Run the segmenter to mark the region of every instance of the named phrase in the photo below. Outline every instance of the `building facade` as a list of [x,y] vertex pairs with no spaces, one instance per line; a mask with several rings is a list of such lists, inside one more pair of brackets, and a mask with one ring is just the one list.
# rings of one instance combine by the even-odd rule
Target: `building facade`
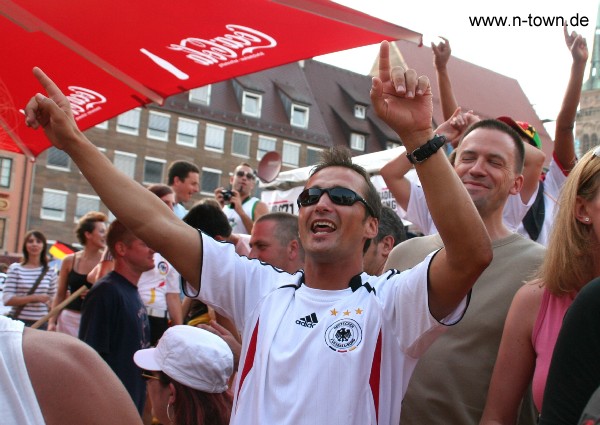
[[[142,184],[166,183],[168,166],[172,161],[183,159],[193,162],[200,168],[201,191],[187,206],[204,197],[211,197],[218,186],[228,187],[230,174],[239,163],[246,162],[255,168],[264,154],[270,150],[281,153],[284,170],[316,164],[320,151],[333,145],[347,145],[356,155],[377,151],[400,144],[398,137],[371,112],[369,97],[371,78],[311,60],[291,64],[199,88],[167,99],[163,106],[152,105],[134,109],[86,131],[87,137],[122,171]],[[36,161],[31,200],[28,205],[28,227],[42,230],[50,240],[58,240],[72,244],[76,242],[74,231],[77,220],[89,210],[98,210],[110,214],[70,158],[60,150],[50,148],[39,156]]]

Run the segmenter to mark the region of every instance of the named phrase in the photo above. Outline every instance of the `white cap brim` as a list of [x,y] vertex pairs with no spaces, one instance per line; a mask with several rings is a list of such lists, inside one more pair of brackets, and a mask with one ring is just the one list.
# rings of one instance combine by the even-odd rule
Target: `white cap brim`
[[155,359],[155,354],[156,348],[150,348],[146,349],[142,349],[135,352],[133,358],[136,365],[142,369],[152,371],[161,371],[162,369]]

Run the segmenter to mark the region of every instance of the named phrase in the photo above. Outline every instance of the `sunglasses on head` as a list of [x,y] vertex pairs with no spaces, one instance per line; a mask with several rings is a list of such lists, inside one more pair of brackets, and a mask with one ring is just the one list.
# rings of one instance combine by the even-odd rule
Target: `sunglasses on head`
[[366,200],[350,189],[342,187],[334,187],[332,188],[309,188],[300,193],[297,200],[298,207],[304,207],[316,204],[324,193],[327,193],[331,201],[335,204],[345,206],[350,206],[357,202],[361,202],[365,207],[371,216],[376,216],[373,210]]
[[245,172],[241,170],[240,170],[236,172],[236,176],[241,178],[245,176],[248,179],[254,179],[255,177],[255,175],[254,174],[249,172]]
[[160,378],[154,375],[150,372],[148,371],[146,371],[141,374],[142,378],[146,381],[150,380],[148,379],[160,380]]

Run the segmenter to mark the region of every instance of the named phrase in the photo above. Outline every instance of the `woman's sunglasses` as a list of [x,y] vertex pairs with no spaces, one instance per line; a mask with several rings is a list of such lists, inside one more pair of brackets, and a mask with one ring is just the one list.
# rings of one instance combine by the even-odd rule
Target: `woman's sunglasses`
[[342,187],[334,187],[332,188],[309,188],[300,193],[297,200],[298,207],[304,207],[316,204],[324,193],[327,193],[329,197],[334,204],[345,206],[350,206],[357,202],[361,202],[365,207],[371,216],[376,216],[373,210],[366,200],[350,189]]

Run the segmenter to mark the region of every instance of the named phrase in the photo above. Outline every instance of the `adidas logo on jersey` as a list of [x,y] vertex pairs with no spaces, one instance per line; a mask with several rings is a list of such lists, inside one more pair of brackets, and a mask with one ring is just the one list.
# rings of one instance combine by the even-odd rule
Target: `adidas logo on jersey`
[[300,318],[296,320],[296,324],[300,325],[305,327],[312,328],[318,323],[318,320],[315,312],[311,314]]

